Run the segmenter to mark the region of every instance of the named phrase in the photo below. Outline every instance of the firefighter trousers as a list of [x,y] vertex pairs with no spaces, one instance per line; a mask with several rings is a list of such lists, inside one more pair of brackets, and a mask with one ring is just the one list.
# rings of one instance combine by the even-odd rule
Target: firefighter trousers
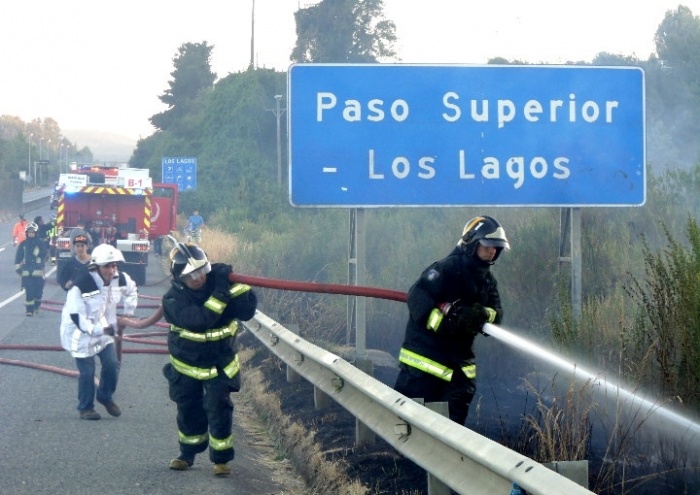
[[43,275],[38,276],[26,275],[22,277],[22,286],[25,291],[25,305],[27,313],[34,313],[40,307],[43,296],[43,291],[45,283]]
[[199,380],[180,373],[169,363],[163,368],[163,372],[169,383],[169,396],[177,405],[177,420],[181,457],[193,461],[196,454],[203,452],[209,447],[209,458],[214,463],[227,463],[235,457],[232,432],[232,419],[234,406],[229,394],[238,389],[234,386],[234,381],[220,371],[217,377],[207,380]]
[[449,418],[463,426],[467,418],[470,404],[475,394],[476,388],[476,381],[465,376],[461,369],[457,368],[453,373],[452,380],[448,382],[402,363],[394,388],[398,392],[410,398],[423,398],[425,402],[448,402]]

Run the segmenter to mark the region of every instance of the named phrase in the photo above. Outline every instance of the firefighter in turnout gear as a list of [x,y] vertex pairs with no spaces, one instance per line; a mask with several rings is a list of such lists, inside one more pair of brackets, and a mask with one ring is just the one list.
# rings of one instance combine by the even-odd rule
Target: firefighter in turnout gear
[[231,471],[227,463],[235,456],[232,432],[232,419],[234,407],[229,394],[240,389],[239,363],[235,348],[235,339],[239,320],[248,320],[256,313],[257,297],[249,285],[231,284],[228,279],[232,269],[230,265],[218,263],[211,264],[203,250],[196,245],[176,242],[170,254],[172,286],[162,299],[164,318],[170,325],[168,340],[170,361],[162,370],[169,383],[169,396],[177,405],[177,424],[179,432],[180,455],[169,462],[170,469],[185,470],[193,465],[196,454],[209,450],[209,458],[214,464],[213,471],[216,476],[227,476]]
[[463,426],[467,417],[469,406],[476,389],[476,365],[472,345],[485,323],[501,323],[503,313],[496,280],[490,269],[503,250],[509,250],[509,245],[504,229],[493,217],[479,216],[467,222],[457,245],[449,255],[427,267],[409,290],[407,297],[409,316],[403,344],[399,354],[400,370],[394,389],[410,398],[422,398],[427,402],[448,402],[449,418]]
[[46,247],[44,242],[36,236],[39,228],[36,223],[31,222],[26,225],[25,230],[26,239],[21,242],[17,249],[15,259],[15,270],[21,277],[21,285],[25,291],[25,298],[26,316],[32,316],[38,313],[42,298],[45,281],[44,274],[44,261],[46,257]]

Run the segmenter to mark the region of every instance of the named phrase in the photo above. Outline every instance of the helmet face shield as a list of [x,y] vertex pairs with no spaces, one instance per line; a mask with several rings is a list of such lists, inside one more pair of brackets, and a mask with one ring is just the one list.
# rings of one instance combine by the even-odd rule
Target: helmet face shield
[[507,251],[510,249],[509,243],[506,237],[505,230],[499,224],[498,227],[491,233],[486,234],[483,238],[479,239],[479,243],[487,247],[494,247],[501,248]]
[[203,250],[197,246],[177,242],[170,253],[171,267],[171,272],[174,277],[184,282],[190,280],[197,280],[203,275],[208,274],[211,270],[211,266],[207,257]]
[[205,275],[211,272],[211,265],[207,261],[203,266],[187,273],[182,273],[179,278],[183,282],[193,281],[198,279],[203,276],[207,276]]

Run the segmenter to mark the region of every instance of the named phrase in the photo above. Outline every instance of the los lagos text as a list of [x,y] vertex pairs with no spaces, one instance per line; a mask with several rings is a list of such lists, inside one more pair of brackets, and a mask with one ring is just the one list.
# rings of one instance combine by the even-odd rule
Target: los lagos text
[[523,186],[528,175],[537,180],[545,179],[549,176],[558,180],[567,180],[570,176],[569,159],[565,157],[556,157],[550,160],[540,156],[529,158],[518,156],[501,159],[491,156],[484,157],[481,164],[473,167],[467,165],[467,156],[465,150],[459,150],[454,163],[438,164],[435,157],[427,156],[421,157],[416,161],[412,162],[409,158],[401,156],[388,160],[381,160],[374,149],[370,149],[368,155],[368,178],[372,180],[382,180],[392,177],[399,179],[405,179],[412,176],[425,180],[430,180],[436,177],[439,169],[441,173],[456,177],[461,180],[473,180],[477,178],[477,173],[482,178],[488,180],[499,180],[503,174],[514,181],[513,188],[518,189]]

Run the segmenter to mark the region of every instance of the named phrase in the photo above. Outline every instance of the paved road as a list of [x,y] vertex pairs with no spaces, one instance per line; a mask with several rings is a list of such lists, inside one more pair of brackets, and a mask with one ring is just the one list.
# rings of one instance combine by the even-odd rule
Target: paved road
[[[288,493],[276,480],[276,473],[267,466],[267,453],[256,445],[259,439],[255,435],[241,430],[234,416],[237,456],[232,464],[233,474],[226,478],[216,478],[211,473],[211,465],[206,456],[199,456],[192,470],[177,473],[166,468],[168,461],[178,453],[174,403],[169,400],[161,368],[167,359],[165,355],[124,353],[119,387],[115,399],[124,412],[120,418],[112,418],[96,403],[103,420],[90,422],[79,420],[76,409],[77,385],[76,378],[23,367],[0,364],[0,495],[83,495],[99,493],[107,495],[169,494],[225,494],[268,495]],[[59,313],[43,310],[37,317],[24,317],[23,296],[8,301],[18,290],[18,278],[12,269],[15,251],[9,241],[0,245],[0,344],[60,346],[58,334]],[[0,358],[39,363],[75,371],[74,361],[67,352],[0,349]],[[149,283],[163,281],[159,284],[140,288],[141,294],[162,295],[167,286],[163,272],[156,262],[149,269]],[[64,292],[56,285],[54,273],[47,281],[44,298],[50,300],[64,300]],[[12,223],[0,225],[9,234],[0,238],[9,239]],[[49,215],[48,208],[31,213]],[[137,312],[143,316],[151,313],[151,308]],[[125,349],[145,346],[125,343]],[[154,301],[141,300],[146,305]]]

